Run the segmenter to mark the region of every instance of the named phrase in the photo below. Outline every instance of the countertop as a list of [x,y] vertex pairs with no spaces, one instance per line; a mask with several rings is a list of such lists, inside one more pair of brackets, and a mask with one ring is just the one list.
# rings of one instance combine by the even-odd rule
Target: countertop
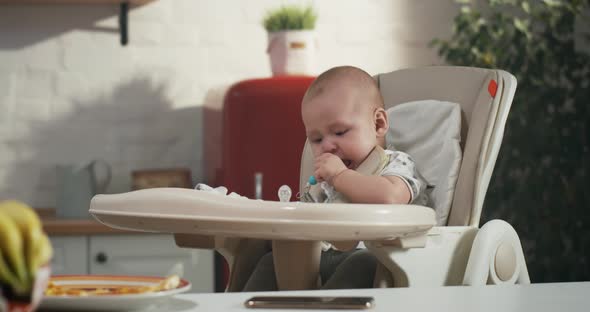
[[[422,287],[366,289],[328,290],[267,292],[250,293],[246,292],[238,293],[220,293],[182,294],[176,295],[158,304],[139,310],[146,312],[166,311],[174,312],[223,311],[245,312],[250,311],[328,311],[317,309],[296,310],[276,309],[263,309],[259,310],[249,309],[244,306],[245,301],[254,296],[326,296],[330,297],[353,296],[368,296],[374,298],[374,307],[365,311],[373,312],[414,311],[420,312],[443,311],[472,312],[476,311],[505,312],[513,311],[517,312],[526,311],[542,312],[557,311],[587,311],[590,304],[590,282],[570,282],[568,283],[552,283],[520,285],[453,286],[443,287]],[[63,308],[81,310],[97,307],[90,297],[79,300],[75,301],[62,300]],[[127,305],[140,303],[134,297],[133,301],[118,301],[116,307],[120,310],[129,310]],[[103,299],[102,304],[111,303],[111,299]],[[44,311],[42,302],[40,311]]]
[[60,218],[56,216],[55,209],[51,208],[36,208],[36,211],[40,216],[43,226],[44,231],[49,235],[86,235],[109,234],[141,234],[142,232],[129,231],[111,228],[100,223],[93,219],[72,219]]
[[[253,296],[269,295],[276,296],[365,296],[374,297],[375,307],[365,311],[374,312],[411,311],[454,311],[463,312],[486,311],[494,312],[523,311],[546,312],[553,311],[587,311],[590,304],[590,282],[571,282],[569,283],[550,283],[523,285],[452,286],[444,287],[426,287],[363,289],[333,290],[276,292],[246,293],[184,294],[174,296],[167,306],[147,310],[152,311],[187,312],[192,311],[256,311],[244,307],[244,301]],[[267,311],[290,311],[283,309],[263,309]],[[317,308],[304,311],[325,311]]]

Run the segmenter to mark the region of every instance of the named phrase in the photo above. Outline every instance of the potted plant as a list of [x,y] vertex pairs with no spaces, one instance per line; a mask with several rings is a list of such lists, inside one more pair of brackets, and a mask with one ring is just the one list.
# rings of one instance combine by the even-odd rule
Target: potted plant
[[268,45],[267,52],[270,57],[271,69],[274,76],[287,75],[308,75],[313,73],[315,65],[315,52],[317,47],[314,30],[317,15],[311,6],[305,8],[296,6],[284,6],[268,12],[263,20],[263,24],[268,33]]
[[590,231],[584,225],[590,224],[588,188],[590,165],[590,112],[588,106],[590,79],[590,33],[583,23],[590,8],[590,1],[548,1],[502,0],[469,1],[461,0],[461,9],[454,21],[454,31],[450,39],[433,41],[440,55],[450,64],[505,69],[516,76],[518,85],[504,135],[504,140],[485,202],[490,207],[483,210],[482,222],[498,217],[518,226],[532,279],[538,282],[588,280],[590,276],[588,268],[590,239]]

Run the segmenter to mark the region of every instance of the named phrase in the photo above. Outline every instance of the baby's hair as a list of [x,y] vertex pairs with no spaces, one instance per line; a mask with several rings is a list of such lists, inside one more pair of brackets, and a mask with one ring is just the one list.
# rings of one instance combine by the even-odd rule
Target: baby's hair
[[372,104],[376,108],[384,108],[384,102],[376,81],[373,77],[363,70],[353,66],[340,66],[338,67],[334,67],[320,74],[312,83],[304,95],[302,103],[304,103],[321,94],[331,83],[342,79],[346,79],[354,82],[358,89],[367,92]]

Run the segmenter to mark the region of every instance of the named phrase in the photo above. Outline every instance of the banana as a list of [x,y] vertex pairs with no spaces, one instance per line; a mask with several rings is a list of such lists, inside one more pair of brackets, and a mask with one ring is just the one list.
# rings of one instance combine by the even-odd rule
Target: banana
[[51,248],[48,252],[46,247],[41,247],[47,243],[47,239],[43,240],[42,226],[39,217],[33,209],[27,205],[21,202],[13,200],[9,200],[0,202],[0,212],[5,214],[11,218],[15,223],[19,230],[23,240],[24,256],[26,263],[27,272],[25,286],[30,289],[33,286],[36,273],[39,267],[37,263],[40,256],[37,252],[42,252],[51,254]]
[[0,253],[0,286],[4,285],[9,287],[17,294],[21,294],[21,295],[26,293],[26,286],[21,283],[10,269],[4,258],[1,251]]
[[23,250],[23,241],[17,225],[15,223],[8,215],[4,213],[3,209],[0,209],[0,249],[3,255],[6,259],[8,263],[3,265],[8,270],[12,269],[19,284],[17,285],[11,285],[14,287],[25,284],[28,280],[27,276],[27,272]]
[[51,244],[46,234],[42,234],[39,240],[35,242],[35,246],[33,256],[29,265],[30,278],[33,282],[39,268],[43,265],[47,264],[50,260],[53,254],[53,249]]
[[41,237],[43,235],[41,222],[35,211],[27,205],[21,202],[14,200],[0,201],[0,210],[12,218],[17,225],[23,237],[23,241],[25,253],[25,257],[29,270],[32,268],[31,262],[34,255],[36,243]]

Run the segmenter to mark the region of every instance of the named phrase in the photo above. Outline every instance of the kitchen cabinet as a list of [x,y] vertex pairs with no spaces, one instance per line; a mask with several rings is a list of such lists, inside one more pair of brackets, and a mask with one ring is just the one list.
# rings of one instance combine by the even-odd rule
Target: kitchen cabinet
[[214,292],[214,256],[212,250],[190,249],[184,249],[177,247],[172,236],[167,234],[115,234],[111,235],[99,235],[49,236],[55,250],[55,255],[52,261],[52,274],[91,274],[165,276],[175,272],[192,283],[191,292]]
[[53,275],[72,274],[88,274],[88,244],[86,236],[50,236],[50,240],[54,251],[54,253],[51,265],[51,271]]

